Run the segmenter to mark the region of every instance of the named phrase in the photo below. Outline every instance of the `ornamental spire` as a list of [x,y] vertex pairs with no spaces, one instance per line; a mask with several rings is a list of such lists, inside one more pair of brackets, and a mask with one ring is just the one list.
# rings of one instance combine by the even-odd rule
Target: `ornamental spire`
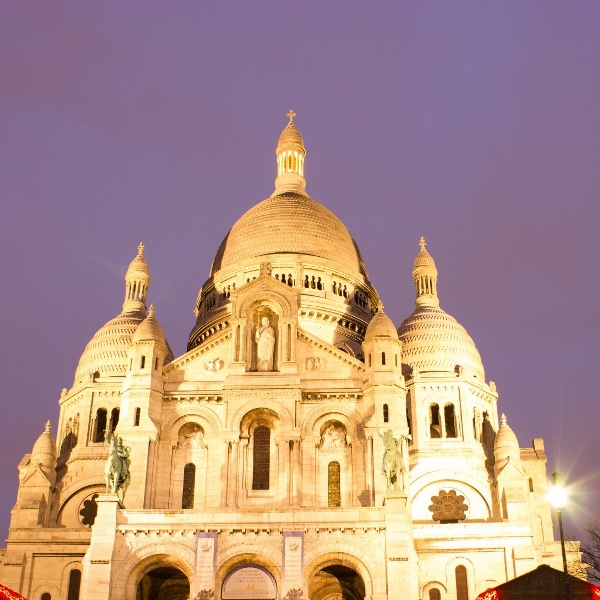
[[439,306],[439,300],[437,294],[437,269],[434,261],[432,257],[426,249],[426,243],[425,239],[422,235],[419,242],[420,250],[414,262],[413,274],[416,290],[416,302],[417,306]]
[[291,109],[286,115],[289,119],[288,123],[281,133],[276,150],[277,166],[277,177],[275,181],[275,189],[274,196],[285,193],[298,193],[303,195],[307,195],[305,190],[306,182],[304,178],[304,162],[306,154],[302,137],[294,122],[295,112]]

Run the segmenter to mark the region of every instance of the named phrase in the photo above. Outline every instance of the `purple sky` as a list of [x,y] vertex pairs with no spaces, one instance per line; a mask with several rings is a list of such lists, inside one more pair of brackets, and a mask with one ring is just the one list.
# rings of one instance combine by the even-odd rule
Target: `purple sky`
[[335,212],[356,239],[388,314],[398,325],[415,307],[411,268],[422,234],[439,268],[438,286],[442,307],[466,327],[481,352],[487,379],[498,383],[500,412],[505,412],[523,447],[535,437],[545,438],[549,474],[558,469],[572,488],[572,501],[565,511],[565,534],[581,536],[587,524],[600,515],[599,417],[597,371],[600,366],[600,279],[595,261],[600,254],[600,3],[596,2],[327,2],[19,2],[4,1],[0,9],[0,229],[2,418],[0,422],[0,540],[4,538],[17,489],[17,465],[50,419],[56,427],[60,389],[71,386],[80,354],[96,330],[122,310],[125,270],[143,239],[152,274],[149,296],[176,356],[182,354],[194,323],[193,304],[222,238],[243,212],[272,193],[275,174],[275,146],[291,106],[307,148],[306,175],[309,194]]

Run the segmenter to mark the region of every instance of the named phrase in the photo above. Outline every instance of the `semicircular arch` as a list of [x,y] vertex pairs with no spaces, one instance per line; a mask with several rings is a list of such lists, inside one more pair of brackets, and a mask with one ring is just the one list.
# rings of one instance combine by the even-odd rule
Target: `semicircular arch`
[[308,563],[304,570],[304,580],[308,583],[320,571],[328,567],[338,565],[350,568],[356,572],[362,578],[365,588],[365,596],[370,597],[375,594],[381,593],[385,594],[385,584],[381,585],[382,590],[377,590],[378,585],[377,582],[386,582],[385,574],[372,560],[370,556],[367,552],[362,552],[352,548],[352,552],[347,548],[341,552],[338,546],[337,551],[317,554],[312,558],[308,557]]
[[[282,317],[287,318],[292,317],[293,308],[289,298],[270,287],[269,289],[265,290],[248,291],[248,295],[240,303],[234,316],[241,318],[247,318],[252,311],[261,306],[266,306]],[[242,288],[240,288],[240,295],[242,295]]]
[[278,589],[278,596],[280,595],[282,580],[282,573],[280,567],[277,566],[281,560],[280,551],[279,553],[267,545],[261,546],[258,552],[240,552],[239,544],[234,544],[227,548],[223,551],[220,564],[217,566],[215,580],[215,590],[221,590],[226,577],[234,569],[241,566],[249,566],[256,565],[264,568],[269,571],[274,578]]
[[362,426],[362,419],[357,411],[340,403],[332,403],[324,406],[320,406],[312,410],[306,417],[302,426],[302,433],[303,437],[318,436],[317,428],[320,421],[324,421],[331,417],[342,417],[342,421],[346,425],[351,425],[348,431],[349,435],[356,438],[362,435],[363,431]]
[[[194,405],[192,409],[189,404],[184,405],[177,405],[175,409],[163,423],[163,433],[160,437],[167,438],[171,436],[173,428],[179,429],[178,422],[190,417],[190,421],[195,417],[202,419],[209,427],[205,430],[205,434],[212,435],[222,431],[222,424],[218,415],[209,408],[200,405]],[[181,425],[185,424],[182,421]]]
[[293,422],[292,417],[289,411],[281,402],[267,398],[262,398],[258,397],[252,399],[247,402],[243,403],[231,417],[230,426],[230,431],[239,431],[244,417],[251,411],[259,409],[269,409],[277,414],[281,421],[283,431],[288,431],[293,428]]
[[155,568],[167,566],[177,568],[188,578],[191,587],[193,576],[194,550],[182,544],[174,543],[169,544],[167,553],[163,544],[157,542],[140,547],[133,552],[117,572],[111,591],[111,597],[127,600],[136,600],[137,586],[145,574]]

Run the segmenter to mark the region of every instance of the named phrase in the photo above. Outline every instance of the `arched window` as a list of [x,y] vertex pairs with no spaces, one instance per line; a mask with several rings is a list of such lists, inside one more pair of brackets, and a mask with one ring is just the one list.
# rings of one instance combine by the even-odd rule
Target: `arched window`
[[468,600],[468,587],[466,567],[462,565],[458,565],[455,570],[456,584],[456,596],[457,600]]
[[107,410],[103,408],[99,408],[96,413],[96,419],[95,434],[93,440],[95,442],[103,442],[106,433],[107,421]]
[[340,464],[337,462],[330,462],[328,466],[328,507],[341,507],[340,475]]
[[253,451],[253,473],[252,490],[268,490],[270,477],[270,431],[268,427],[260,426],[254,430]]
[[187,463],[184,468],[184,472],[182,496],[182,509],[190,509],[194,508],[194,500],[195,478],[196,466],[192,463]]
[[140,364],[140,368],[143,369],[145,368],[145,356],[142,356],[141,359]]
[[439,417],[439,408],[437,404],[432,404],[430,407],[430,438],[441,438],[441,429]]
[[433,588],[429,590],[429,600],[441,600],[441,595],[439,589],[435,588]]
[[135,410],[134,422],[134,426],[136,426],[136,427],[140,425],[141,409],[142,408],[138,407]]
[[115,430],[119,421],[120,412],[118,407],[111,410],[110,430],[113,434]]
[[41,599],[42,600],[51,600],[51,594],[46,592],[42,594]]
[[383,419],[384,423],[388,423],[389,421],[389,409],[388,404],[384,404],[383,407]]
[[456,428],[454,404],[446,404],[444,408],[444,419],[446,434],[446,438],[457,438]]
[[382,365],[386,365],[386,359],[385,352],[382,352],[381,355],[381,363]]
[[80,569],[74,569],[70,571],[68,589],[67,600],[79,600],[80,595],[81,573]]

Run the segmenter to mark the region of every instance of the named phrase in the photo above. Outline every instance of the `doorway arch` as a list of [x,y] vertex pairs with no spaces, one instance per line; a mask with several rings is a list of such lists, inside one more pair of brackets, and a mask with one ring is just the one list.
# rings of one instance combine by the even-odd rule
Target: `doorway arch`
[[323,568],[316,572],[310,580],[308,593],[310,600],[364,600],[366,596],[365,584],[362,577],[353,568],[338,564],[334,564]]
[[146,572],[137,585],[136,594],[136,600],[188,600],[190,596],[190,586],[188,578],[182,571],[175,567],[171,566],[161,566]]

